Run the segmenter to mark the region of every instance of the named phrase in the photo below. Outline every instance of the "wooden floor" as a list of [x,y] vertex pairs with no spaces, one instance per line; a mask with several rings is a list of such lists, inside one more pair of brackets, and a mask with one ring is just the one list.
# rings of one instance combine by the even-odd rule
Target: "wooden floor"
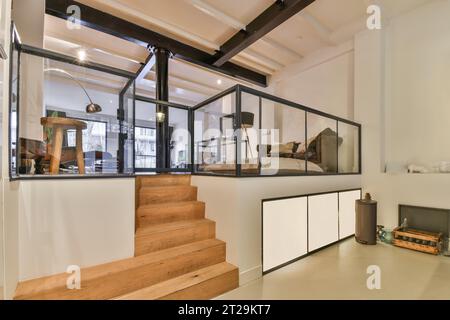
[[67,273],[61,274],[20,283],[14,299],[124,299],[128,300],[157,299],[209,299],[238,287],[238,269],[226,262],[226,244],[215,238],[215,222],[205,218],[205,204],[197,200],[197,188],[191,185],[191,175],[158,175],[136,177],[136,220],[135,257],[81,270],[81,290],[70,290],[66,288]]

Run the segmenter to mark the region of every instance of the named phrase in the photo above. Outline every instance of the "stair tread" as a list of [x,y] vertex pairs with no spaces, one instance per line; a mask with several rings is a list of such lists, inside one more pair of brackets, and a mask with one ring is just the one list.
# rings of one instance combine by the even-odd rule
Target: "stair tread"
[[146,184],[152,184],[153,186],[157,186],[180,185],[190,185],[191,177],[191,175],[185,174],[162,174],[164,175],[159,175],[139,176],[138,178],[140,181],[141,185]]
[[194,271],[172,279],[167,280],[143,289],[115,298],[115,300],[154,300],[188,288],[208,280],[219,276],[223,274],[237,270],[237,267],[226,262],[217,264]]
[[[82,281],[88,281],[130,269],[142,266],[193,252],[199,251],[209,247],[222,246],[225,242],[215,239],[209,239],[207,240],[199,241],[163,250],[153,252],[143,255],[126,259],[95,266],[83,268],[81,273]],[[20,283],[16,291],[16,298],[22,298],[42,292],[64,287],[65,289],[68,273],[59,274],[26,281]]]
[[143,193],[160,191],[161,192],[169,192],[170,190],[189,189],[194,189],[198,188],[196,186],[188,185],[164,185],[160,186],[144,186],[140,188],[140,192]]
[[150,225],[146,225],[141,227],[137,229],[136,233],[136,237],[153,234],[171,231],[187,228],[194,227],[204,224],[214,224],[214,221],[207,219],[194,219],[192,220],[186,220],[167,223]]
[[154,208],[165,207],[182,207],[188,205],[202,204],[205,202],[194,200],[189,200],[187,201],[165,202],[163,203],[155,203],[140,205],[138,209],[139,210],[150,210]]

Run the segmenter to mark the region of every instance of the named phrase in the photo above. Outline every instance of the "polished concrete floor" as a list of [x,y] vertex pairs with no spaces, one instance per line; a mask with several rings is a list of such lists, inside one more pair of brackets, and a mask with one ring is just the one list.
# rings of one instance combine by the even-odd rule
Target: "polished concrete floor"
[[[341,300],[354,299],[450,299],[450,257],[435,256],[382,244],[374,246],[362,246],[351,239],[328,248],[288,266],[273,272],[261,278],[224,295],[217,299],[271,299],[275,300],[282,299],[290,300],[333,299]],[[379,266],[381,273],[381,289],[369,290],[367,286],[367,279],[371,276],[367,272],[367,268],[372,265]]]

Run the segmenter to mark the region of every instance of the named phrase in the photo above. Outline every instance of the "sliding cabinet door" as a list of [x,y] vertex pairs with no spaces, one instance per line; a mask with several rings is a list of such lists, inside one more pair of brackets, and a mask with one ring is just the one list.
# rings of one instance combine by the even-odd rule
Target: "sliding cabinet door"
[[353,191],[343,192],[339,193],[339,239],[343,239],[350,236],[355,234],[355,201],[361,198],[361,190]]
[[308,213],[309,231],[309,250],[310,252],[321,248],[337,241],[339,237],[338,232],[338,192],[329,194],[313,196],[308,197],[309,215]]
[[263,272],[267,271],[307,254],[307,220],[308,210],[306,197],[265,202],[263,204]]

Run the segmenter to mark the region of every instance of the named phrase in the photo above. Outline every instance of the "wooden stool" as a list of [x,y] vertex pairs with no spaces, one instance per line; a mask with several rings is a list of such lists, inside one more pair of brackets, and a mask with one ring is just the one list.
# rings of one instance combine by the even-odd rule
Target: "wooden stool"
[[82,130],[86,129],[87,125],[85,122],[73,119],[54,117],[45,117],[41,119],[41,125],[45,128],[52,128],[53,130],[52,152],[50,162],[50,174],[59,174],[63,140],[63,136],[64,130],[76,130],[76,153],[78,169],[80,174],[85,174],[85,168],[83,148],[82,135]]

